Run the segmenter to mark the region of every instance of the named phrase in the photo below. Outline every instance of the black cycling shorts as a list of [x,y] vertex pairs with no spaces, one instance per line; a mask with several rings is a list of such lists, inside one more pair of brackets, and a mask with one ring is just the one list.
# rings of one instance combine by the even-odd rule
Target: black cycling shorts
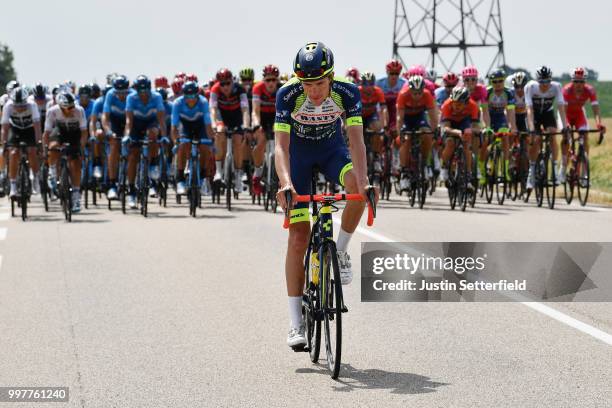
[[9,137],[7,141],[7,146],[18,147],[21,142],[25,142],[29,146],[36,146],[35,131],[34,127],[30,127],[25,129],[22,129],[11,126],[10,129]]
[[534,112],[534,126],[536,132],[540,132],[542,129],[545,130],[548,128],[557,128],[557,120],[555,112],[553,110],[547,111],[542,113]]

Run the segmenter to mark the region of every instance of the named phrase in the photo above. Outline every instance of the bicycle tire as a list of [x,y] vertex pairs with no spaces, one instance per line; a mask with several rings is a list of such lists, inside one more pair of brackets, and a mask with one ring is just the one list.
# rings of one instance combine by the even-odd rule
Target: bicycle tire
[[548,207],[550,209],[554,209],[555,202],[556,188],[556,177],[553,162],[551,156],[551,154],[548,150],[545,155],[545,165],[547,169],[547,178],[545,181],[545,190]]
[[547,174],[547,169],[545,165],[543,153],[540,153],[536,162],[535,179],[535,187],[534,185],[537,206],[540,207],[543,205],[544,191],[544,185],[548,177]]
[[29,177],[29,169],[27,163],[23,159],[20,161],[19,174],[19,200],[19,204],[21,208],[21,217],[24,222],[27,218],[27,208],[29,191],[28,187]]
[[500,149],[496,147],[495,162],[495,179],[494,177],[495,185],[495,189],[497,201],[499,205],[503,205],[505,198],[507,190],[506,183],[506,173],[505,160],[504,160]]
[[496,160],[494,148],[491,148],[488,153],[485,164],[485,175],[484,173],[485,180],[484,191],[487,203],[487,204],[491,204],[493,196],[494,185],[495,171],[495,160]]
[[322,289],[322,298],[323,322],[325,337],[325,345],[328,367],[331,372],[331,377],[334,379],[338,378],[341,365],[342,343],[342,316],[343,298],[338,259],[335,244],[331,242],[324,245],[320,254],[320,266],[322,270],[320,282],[323,284]]
[[190,216],[196,218],[196,210],[198,206],[198,198],[199,188],[198,184],[197,173],[198,169],[195,166],[200,164],[196,160],[196,164],[194,164],[193,157],[190,161],[191,168],[190,180],[189,194]]
[[141,160],[140,182],[139,191],[140,195],[141,213],[145,218],[148,216],[148,210],[149,182],[148,169],[149,165],[147,159],[143,157]]
[[576,183],[578,196],[581,206],[585,206],[587,204],[590,187],[590,166],[588,158],[583,150],[581,151],[578,157],[576,170]]
[[229,169],[226,181],[225,191],[226,199],[226,207],[228,211],[231,211],[231,204],[233,192],[233,178],[234,174],[232,169]]
[[312,282],[311,270],[312,242],[311,236],[311,246],[308,250],[304,259],[305,279],[305,287],[302,305],[302,313],[306,328],[307,347],[311,362],[317,363],[319,359],[321,340],[321,320],[317,315],[317,311],[321,311],[320,302],[320,285]]

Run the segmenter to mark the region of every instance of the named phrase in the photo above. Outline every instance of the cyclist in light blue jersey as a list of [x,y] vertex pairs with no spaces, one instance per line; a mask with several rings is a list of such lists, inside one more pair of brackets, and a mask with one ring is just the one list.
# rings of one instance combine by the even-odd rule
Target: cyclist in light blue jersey
[[108,200],[113,200],[118,198],[117,191],[117,184],[118,166],[120,154],[120,140],[124,135],[126,119],[125,110],[128,95],[134,91],[130,89],[130,84],[127,78],[123,75],[117,75],[112,81],[112,88],[107,93],[104,100],[102,119],[102,124],[105,134],[109,138],[110,150],[108,161],[109,178],[110,186],[107,194]]
[[[162,96],[151,88],[151,81],[144,75],[139,75],[134,82],[135,93],[128,95],[126,103],[126,124],[124,134],[124,142],[130,142],[130,149],[128,157],[128,169],[127,173],[130,192],[128,198],[128,206],[136,209],[135,185],[134,185],[140,150],[140,142],[146,137],[149,141],[149,159],[150,163],[149,176],[154,181],[159,180],[158,136],[166,137],[165,118],[165,111]],[[152,198],[156,196],[155,183],[151,183],[149,194]]]
[[[208,102],[203,96],[199,95],[199,90],[197,84],[192,81],[184,83],[182,90],[182,96],[175,100],[173,105],[171,122],[172,126],[172,138],[175,144],[178,143],[178,138],[197,139],[201,140],[209,138],[213,131],[211,124]],[[185,143],[181,143],[178,148],[177,155],[177,194],[185,194],[186,191],[184,169],[190,150],[190,146]],[[210,151],[207,145],[199,144],[200,156],[200,172],[203,181],[201,187],[203,196],[210,194],[210,187],[207,175],[208,176],[213,168],[208,168]]]

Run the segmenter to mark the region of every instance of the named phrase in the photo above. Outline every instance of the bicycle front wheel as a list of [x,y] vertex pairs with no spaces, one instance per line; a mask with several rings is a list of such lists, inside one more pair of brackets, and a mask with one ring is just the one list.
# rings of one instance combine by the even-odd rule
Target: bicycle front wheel
[[323,321],[325,336],[325,344],[328,367],[331,372],[331,377],[335,379],[339,376],[341,361],[342,339],[342,316],[343,300],[338,259],[335,244],[331,243],[326,245],[320,254],[320,258],[322,294],[321,304],[323,312]]
[[545,181],[545,189],[546,197],[549,209],[554,209],[555,202],[556,188],[557,182],[555,174],[553,161],[550,152],[546,152],[544,161],[547,172],[547,178]]

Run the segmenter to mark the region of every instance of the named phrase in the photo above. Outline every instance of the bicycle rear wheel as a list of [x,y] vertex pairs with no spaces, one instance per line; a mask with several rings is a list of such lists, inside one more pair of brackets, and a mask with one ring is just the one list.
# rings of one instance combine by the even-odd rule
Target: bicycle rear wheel
[[47,165],[44,161],[40,169],[39,185],[39,189],[41,197],[43,201],[45,212],[49,212],[49,188],[47,183],[48,175],[48,169]]
[[577,191],[579,199],[581,206],[585,206],[587,203],[590,187],[590,170],[589,161],[584,151],[581,151],[579,155],[576,168],[576,183]]

